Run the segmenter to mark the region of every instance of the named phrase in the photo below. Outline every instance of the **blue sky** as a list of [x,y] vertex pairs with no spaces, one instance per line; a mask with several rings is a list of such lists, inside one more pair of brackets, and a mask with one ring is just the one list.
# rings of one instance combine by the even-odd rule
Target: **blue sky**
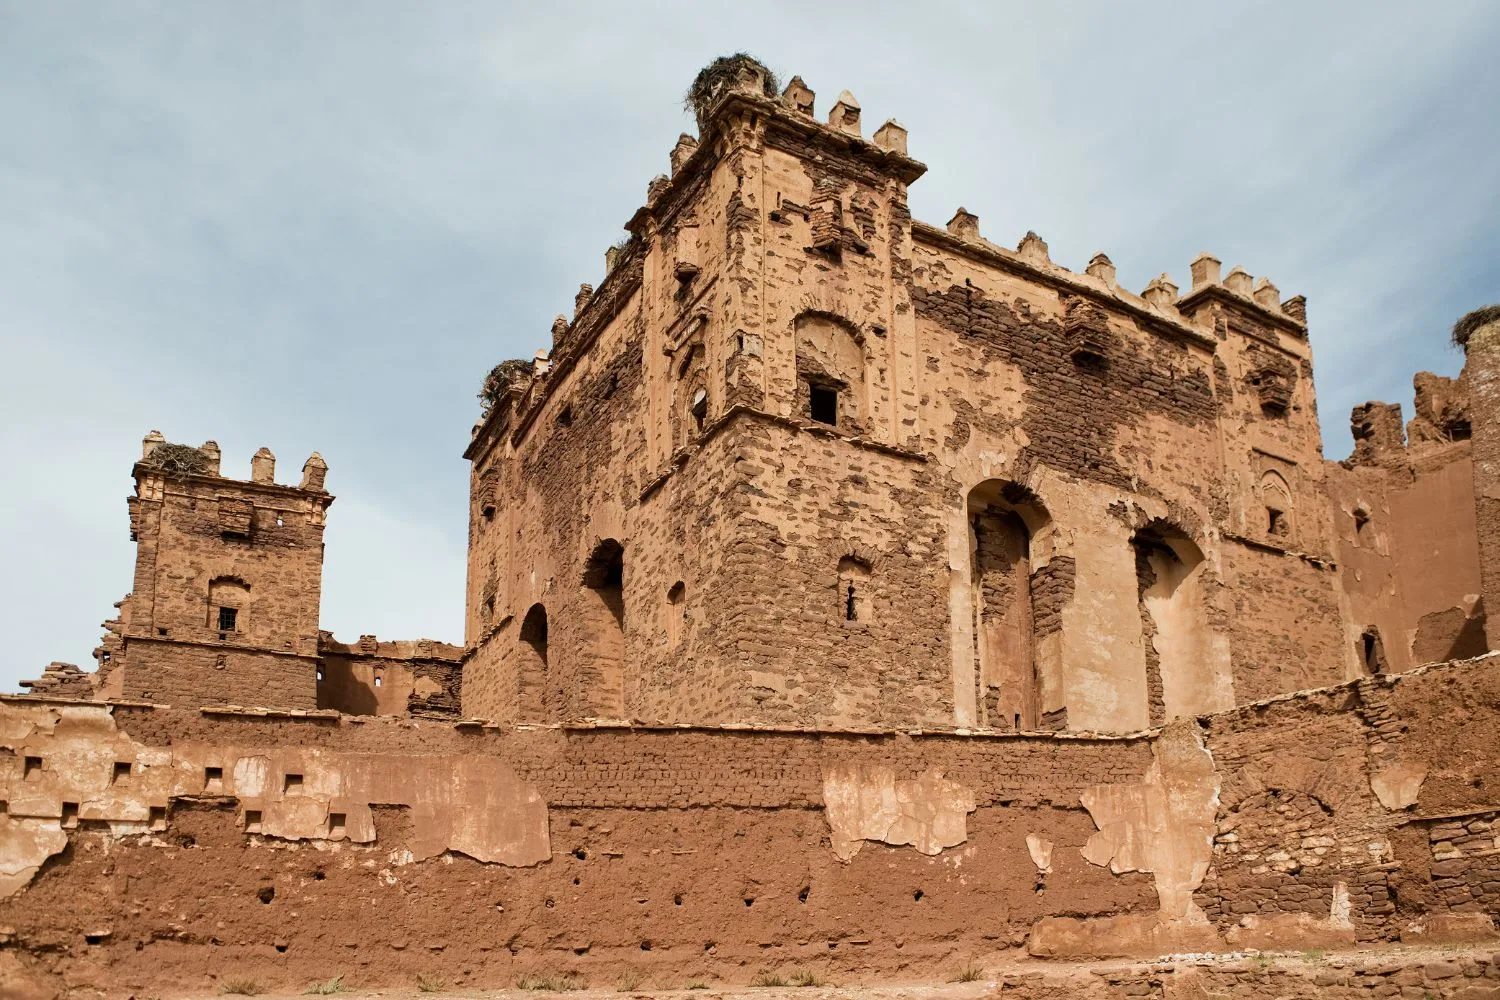
[[1372,397],[1409,403],[1412,372],[1459,370],[1446,331],[1462,312],[1500,298],[1500,3],[1448,0],[1426,3],[762,3],[748,4],[77,3],[0,0],[0,463],[0,625],[7,635],[0,690],[59,658],[89,666],[101,623],[130,585],[132,561],[124,502],[141,436],[158,427],[173,441],[221,443],[226,474],[244,477],[257,446],[275,451],[286,482],[316,448],[332,467],[322,621],[339,635],[461,640],[467,442],[481,377],[496,360],[533,354],[582,281],[600,280],[604,256],[689,121],[679,100],[695,71],[718,54],[745,49],[817,90],[820,115],[843,88],[857,95],[871,128],[896,116],[930,171],[910,193],[916,217],[941,225],[960,203],[981,217],[984,235],[1011,246],[1030,228],[1048,240],[1054,259],[1077,270],[1103,249],[1135,290],[1164,270],[1185,286],[1190,258],[1203,249],[1308,298],[1327,455],[1347,455],[1349,407]]

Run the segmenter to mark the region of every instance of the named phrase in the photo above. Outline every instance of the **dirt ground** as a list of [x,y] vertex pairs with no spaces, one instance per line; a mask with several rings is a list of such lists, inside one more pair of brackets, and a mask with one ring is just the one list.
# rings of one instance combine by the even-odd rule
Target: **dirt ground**
[[[992,969],[969,966],[954,973],[972,981],[937,983],[880,983],[828,982],[796,968],[763,975],[764,985],[728,985],[709,982],[656,982],[625,976],[617,983],[590,983],[553,977],[533,977],[505,990],[450,989],[439,979],[369,990],[341,979],[309,984],[300,990],[259,992],[259,984],[225,975],[218,984],[198,992],[126,995],[127,1000],[207,1000],[228,995],[253,995],[275,1000],[311,995],[337,995],[345,1000],[491,1000],[545,1000],[565,995],[570,1000],[881,1000],[969,1000],[1001,994],[1019,1000],[1105,996],[1182,998],[1221,997],[1319,997],[1368,996],[1377,976],[1421,975],[1422,970],[1448,964],[1466,969],[1463,974],[1419,988],[1415,996],[1500,999],[1500,942],[1439,947],[1392,946],[1352,952],[1246,953],[1177,956],[1156,961],[1041,962],[1025,960]],[[1216,990],[1199,977],[1217,976]]]

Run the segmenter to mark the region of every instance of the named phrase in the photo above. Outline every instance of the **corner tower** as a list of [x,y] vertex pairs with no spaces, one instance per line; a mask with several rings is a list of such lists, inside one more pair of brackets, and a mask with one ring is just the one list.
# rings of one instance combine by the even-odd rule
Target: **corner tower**
[[226,479],[219,474],[220,451],[213,441],[198,447],[169,443],[155,430],[144,439],[142,457],[133,468],[137,494],[128,500],[131,534],[138,547],[133,592],[122,602],[120,620],[108,624],[112,634],[98,653],[107,693],[179,705],[239,704],[304,709],[317,708],[319,610],[326,510],[334,498],[325,491],[326,463],[315,453],[306,461],[298,487],[274,482],[274,456],[264,447],[252,457],[250,481]]

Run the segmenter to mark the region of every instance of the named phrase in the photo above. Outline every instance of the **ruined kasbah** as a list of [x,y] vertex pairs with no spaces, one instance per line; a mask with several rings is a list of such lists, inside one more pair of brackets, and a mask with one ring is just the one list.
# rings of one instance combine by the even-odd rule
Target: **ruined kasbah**
[[1180,286],[1164,274],[1136,294],[1101,253],[1080,273],[1055,264],[1037,234],[1002,247],[961,207],[944,226],[912,219],[907,189],[925,173],[896,121],[873,127],[848,91],[820,103],[799,77],[782,88],[752,59],[712,63],[693,87],[699,135],[680,137],[595,288],[585,284],[536,357],[496,365],[469,440],[468,569],[464,643],[363,639],[346,646],[318,627],[324,526],[335,510],[329,465],[315,453],[289,478],[262,448],[246,482],[221,476],[219,447],[145,436],[127,505],[136,572],[88,672],[60,662],[0,701],[0,995],[144,997],[366,989],[672,990],[925,984],[972,997],[1500,997],[1500,761],[1500,630],[1485,622],[1500,590],[1500,306],[1472,312],[1453,329],[1467,362],[1459,379],[1417,374],[1414,416],[1381,402],[1355,409],[1351,458],[1323,459],[1304,299],[1202,253]]

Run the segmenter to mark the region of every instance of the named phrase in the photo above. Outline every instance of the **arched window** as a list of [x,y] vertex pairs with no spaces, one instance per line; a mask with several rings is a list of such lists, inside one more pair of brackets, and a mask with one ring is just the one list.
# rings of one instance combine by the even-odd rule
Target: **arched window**
[[1363,630],[1358,642],[1357,653],[1362,670],[1365,676],[1386,673],[1386,661],[1380,631],[1374,626],[1369,626]]
[[685,599],[686,595],[685,583],[679,580],[670,587],[666,596],[666,632],[668,647],[675,647],[682,640],[685,630],[687,616]]
[[801,315],[795,322],[797,389],[796,409],[802,419],[834,427],[847,433],[857,433],[863,430],[866,416],[865,354],[854,327],[842,320],[818,313]]
[[701,343],[693,343],[683,349],[687,352],[676,365],[670,416],[673,448],[681,447],[695,442],[707,427],[709,404],[707,386],[706,356]]
[[518,635],[518,666],[517,670],[519,721],[543,721],[548,664],[548,625],[546,608],[538,602],[528,610],[522,622]]
[[207,625],[211,631],[218,631],[220,639],[226,639],[234,634],[244,632],[247,624],[246,619],[248,612],[250,588],[244,581],[236,577],[217,577],[210,582],[208,596],[208,618]]
[[858,556],[846,556],[840,560],[837,569],[837,591],[839,603],[839,612],[846,622],[867,622],[871,620],[871,599],[870,588],[871,566],[868,561]]
[[1283,545],[1291,544],[1294,533],[1294,516],[1291,490],[1285,479],[1276,471],[1267,471],[1262,475],[1259,486],[1259,493],[1263,508],[1262,532],[1271,539]]
[[583,576],[584,646],[582,659],[586,666],[585,676],[592,675],[593,690],[587,700],[597,714],[607,718],[621,718],[624,714],[625,611],[623,594],[624,548],[616,539],[604,539],[597,544],[586,563]]

